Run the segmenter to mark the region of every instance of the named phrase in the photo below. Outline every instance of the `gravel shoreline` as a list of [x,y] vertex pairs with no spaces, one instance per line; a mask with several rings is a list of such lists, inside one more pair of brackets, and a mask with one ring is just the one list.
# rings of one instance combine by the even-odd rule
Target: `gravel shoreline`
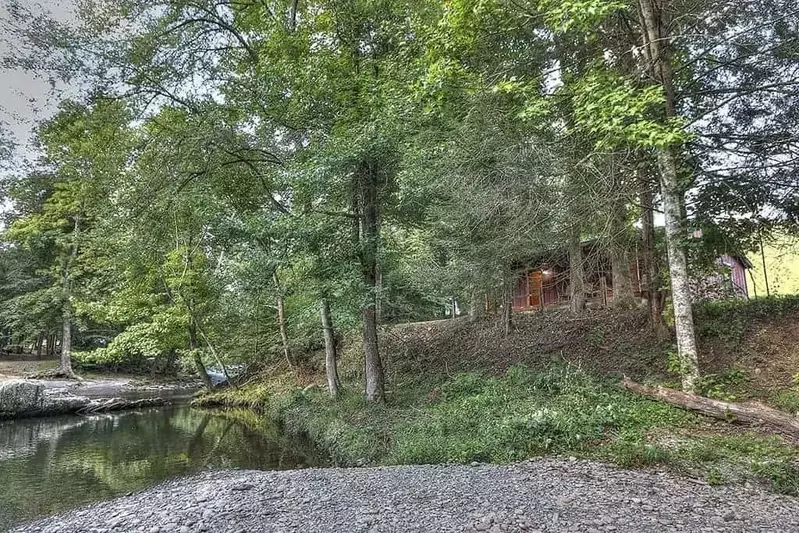
[[512,465],[426,466],[278,471],[212,471],[171,481],[126,497],[100,503],[17,528],[14,533],[98,533],[297,532],[386,533],[413,532],[601,532],[799,532],[799,499],[741,486],[714,487],[664,473],[624,470],[592,462],[544,459]]

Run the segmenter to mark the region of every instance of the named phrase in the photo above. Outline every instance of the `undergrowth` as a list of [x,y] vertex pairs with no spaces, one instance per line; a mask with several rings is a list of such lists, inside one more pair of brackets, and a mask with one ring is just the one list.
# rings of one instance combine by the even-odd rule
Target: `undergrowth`
[[346,387],[339,399],[332,401],[324,390],[291,388],[288,380],[252,385],[242,389],[207,395],[198,402],[207,405],[230,405],[258,410],[267,417],[280,422],[289,433],[305,435],[329,455],[335,465],[355,465],[490,462],[506,463],[544,455],[573,456],[603,460],[628,467],[658,467],[675,469],[706,478],[710,484],[736,479],[767,479],[780,492],[799,493],[799,473],[796,468],[797,449],[777,438],[754,434],[718,435],[707,431],[709,421],[673,407],[634,396],[612,382],[600,380],[568,365],[555,365],[540,373],[523,366],[514,366],[499,377],[470,372],[394,383],[386,405],[367,404],[355,387]]

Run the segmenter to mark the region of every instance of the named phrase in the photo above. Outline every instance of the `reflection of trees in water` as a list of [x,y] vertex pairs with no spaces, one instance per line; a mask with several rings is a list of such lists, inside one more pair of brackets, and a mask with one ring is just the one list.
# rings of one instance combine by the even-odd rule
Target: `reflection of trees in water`
[[27,456],[34,454],[37,446],[41,442],[49,442],[58,441],[62,433],[86,423],[85,419],[77,417],[60,417],[56,419],[46,419],[38,418],[15,421],[10,420],[0,421],[0,461]]
[[1,509],[0,529],[9,526],[3,520],[18,521],[63,510],[146,487],[165,479],[209,466],[268,469],[293,467],[299,464],[316,464],[312,448],[287,438],[268,426],[246,424],[234,417],[180,407],[85,417],[64,417],[5,422],[0,425],[0,469],[4,481],[0,486],[0,501],[11,510]]

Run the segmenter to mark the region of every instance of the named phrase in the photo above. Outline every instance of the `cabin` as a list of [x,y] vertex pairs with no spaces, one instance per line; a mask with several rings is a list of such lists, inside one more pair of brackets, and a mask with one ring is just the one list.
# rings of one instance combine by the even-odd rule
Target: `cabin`
[[[568,307],[570,300],[570,273],[568,252],[564,249],[558,249],[514,265],[513,311],[518,312],[539,310],[547,308]],[[724,254],[717,261],[718,271],[693,280],[692,290],[695,300],[720,299],[733,297],[748,298],[746,270],[752,266],[746,258],[738,255]],[[614,295],[612,273],[609,257],[596,240],[581,243],[587,307],[606,307],[613,302]],[[646,298],[648,283],[639,251],[636,247],[629,265],[630,277],[633,295],[637,298]]]
[[696,278],[692,280],[691,288],[694,301],[702,301],[735,298],[749,298],[746,276],[746,270],[752,268],[752,264],[745,256],[733,254],[723,254],[716,261],[717,268],[712,272]]

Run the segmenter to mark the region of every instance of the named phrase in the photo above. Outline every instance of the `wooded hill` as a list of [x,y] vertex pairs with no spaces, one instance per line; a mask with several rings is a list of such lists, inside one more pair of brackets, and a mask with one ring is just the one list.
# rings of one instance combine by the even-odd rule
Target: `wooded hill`
[[[733,0],[725,3],[666,0],[381,1],[95,0],[84,5],[75,23],[63,24],[15,4],[4,23],[21,44],[5,64],[64,79],[78,79],[88,90],[36,130],[36,159],[15,165],[3,179],[3,192],[12,207],[4,213],[4,242],[0,255],[0,324],[7,344],[60,352],[63,374],[72,375],[72,359],[113,368],[167,370],[186,362],[207,378],[204,366],[238,362],[297,366],[303,354],[324,343],[330,394],[337,394],[336,336],[357,331],[362,339],[364,391],[369,401],[385,401],[385,371],[378,331],[382,324],[438,318],[446,308],[487,312],[510,335],[519,261],[565,249],[568,281],[560,291],[578,322],[595,287],[586,241],[606,259],[600,278],[612,282],[614,307],[646,306],[647,325],[657,337],[674,335],[683,389],[697,390],[700,379],[690,280],[718,274],[720,255],[739,256],[756,250],[776,232],[797,233],[797,47],[799,28],[796,6],[790,0]],[[629,274],[634,261],[641,285],[634,291]],[[662,217],[666,229],[661,239],[654,228]]]

